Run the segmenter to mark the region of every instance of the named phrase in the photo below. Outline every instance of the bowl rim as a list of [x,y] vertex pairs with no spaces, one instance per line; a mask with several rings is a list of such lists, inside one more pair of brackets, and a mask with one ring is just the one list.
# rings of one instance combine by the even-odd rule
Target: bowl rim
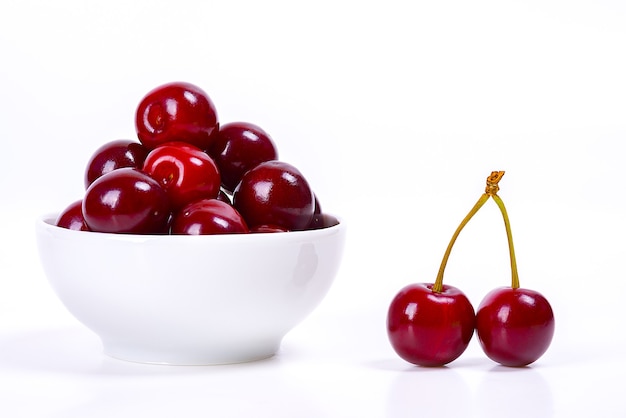
[[83,236],[90,239],[112,239],[125,241],[170,240],[168,241],[183,240],[187,241],[192,240],[222,241],[237,240],[241,242],[245,241],[266,240],[311,239],[324,236],[331,235],[344,231],[346,228],[346,221],[341,217],[328,212],[326,214],[332,216],[338,220],[338,224],[324,228],[274,233],[267,232],[229,234],[183,235],[159,234],[135,234],[72,230],[55,225],[56,220],[61,212],[48,212],[48,213],[38,216],[36,220],[36,225],[38,229],[45,230],[55,234],[61,234],[61,236],[73,237]]

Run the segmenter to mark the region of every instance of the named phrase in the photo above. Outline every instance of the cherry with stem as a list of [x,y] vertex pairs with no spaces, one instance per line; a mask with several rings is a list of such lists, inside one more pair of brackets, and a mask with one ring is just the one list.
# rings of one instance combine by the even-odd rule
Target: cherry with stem
[[444,271],[455,241],[464,227],[486,202],[498,189],[498,183],[504,172],[493,172],[487,180],[486,190],[455,231],[446,250],[434,283],[417,283],[406,286],[395,296],[390,305],[387,317],[387,333],[392,346],[398,355],[407,361],[422,366],[442,366],[456,359],[465,351],[474,333],[476,317],[474,309],[466,295],[456,287],[443,284]]
[[[455,359],[463,353],[470,341],[475,327],[483,350],[489,358],[505,366],[525,366],[535,361],[548,349],[554,333],[554,317],[552,309],[546,298],[538,292],[520,287],[517,265],[509,217],[502,199],[498,196],[499,184],[505,171],[493,171],[487,178],[485,191],[456,229],[447,247],[434,283],[419,283],[406,286],[394,297],[388,311],[387,324],[388,335],[393,348],[404,359],[420,366],[441,366]],[[495,289],[484,298],[476,314],[466,296],[457,288],[443,284],[444,271],[456,240],[465,226],[490,198],[494,200],[503,217],[507,236],[511,268],[511,286]]]
[[[555,326],[554,314],[551,306],[547,299],[537,291],[521,288],[519,278],[509,217],[503,201],[498,195],[498,188],[493,188],[486,193],[495,201],[503,217],[508,242],[511,270],[511,286],[494,289],[484,297],[476,313],[476,330],[481,347],[487,356],[494,361],[506,366],[515,367],[522,367],[534,362],[543,355],[551,343],[554,334]],[[499,172],[501,177],[505,172]]]
[[499,189],[498,183],[504,174],[504,171],[493,171],[486,181],[487,185],[485,191],[457,228],[452,237],[445,252],[432,290],[436,292],[441,292],[443,285],[443,278],[445,269],[453,247],[458,237],[463,229],[488,200],[491,197],[496,194]]

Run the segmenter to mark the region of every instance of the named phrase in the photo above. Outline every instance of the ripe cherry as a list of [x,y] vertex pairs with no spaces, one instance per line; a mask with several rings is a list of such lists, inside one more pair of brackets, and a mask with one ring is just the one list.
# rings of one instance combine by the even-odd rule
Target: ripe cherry
[[190,144],[179,142],[169,142],[156,148],[149,153],[144,162],[143,171],[149,175],[161,185],[168,195],[173,209],[176,210],[193,201],[201,199],[212,199],[217,197],[220,190],[220,174],[217,167],[211,158],[205,152]]
[[145,234],[164,233],[166,229],[171,210],[169,200],[165,191],[156,180],[144,173],[132,168],[120,168],[102,176],[92,183],[86,191],[83,201],[82,208],[86,224],[92,231],[116,233],[130,233]]
[[223,186],[226,190],[233,191],[246,171],[263,162],[278,159],[277,149],[271,137],[261,128],[256,125],[245,122],[234,122],[221,125],[210,147],[207,151],[214,160],[220,170]]
[[89,229],[84,219],[82,211],[82,199],[74,202],[67,207],[61,212],[57,218],[55,223],[57,226],[72,230],[89,231]]
[[152,149],[167,142],[180,141],[189,143],[203,150],[208,149],[219,126],[216,108],[212,101],[205,91],[193,84],[182,82],[173,82],[158,87],[150,91],[140,102],[136,111],[135,125],[138,137],[142,144],[148,148]]
[[[444,271],[455,241],[464,227],[490,196],[486,192],[474,206],[458,226],[451,239],[446,250],[434,283],[421,283],[407,286],[395,296],[389,308],[387,318],[387,331],[392,346],[399,356],[412,363],[425,366],[442,366],[454,360],[465,351],[473,335],[475,324],[475,312],[467,297],[457,288],[443,284]],[[486,187],[497,187],[498,178],[488,177]]]
[[433,291],[433,283],[419,283],[405,286],[393,299],[388,310],[387,323],[388,336],[392,346],[398,355],[405,360],[411,363],[422,366],[442,366],[458,358],[466,349],[474,333],[475,320],[474,309],[465,294],[455,287],[444,285],[440,291]]
[[312,219],[307,229],[312,230],[317,229],[321,229],[333,226],[339,224],[339,220],[335,217],[331,215],[327,214],[323,212],[319,201],[317,195],[314,195],[314,214]]
[[258,225],[250,229],[250,232],[255,233],[270,233],[285,232],[289,232],[289,230],[285,228],[279,226],[273,225]]
[[486,355],[494,361],[506,366],[518,367],[525,366],[534,362],[542,356],[549,347],[554,333],[555,325],[553,310],[545,297],[536,291],[519,288],[505,287],[492,290],[482,301],[477,312],[477,334],[482,348]]
[[[509,218],[503,201],[497,194],[497,187],[490,195],[499,207],[504,221],[508,241],[512,275],[511,286],[496,289],[490,292],[482,301],[478,308],[476,329],[480,344],[486,355],[494,361],[506,366],[517,367],[525,366],[538,360],[546,351],[551,343],[555,328],[554,314],[551,305],[543,295],[533,290],[520,288],[517,266]],[[501,177],[505,172],[498,172]]]
[[278,161],[268,161],[258,165],[245,173],[241,181],[233,193],[233,206],[244,216],[250,228],[260,225],[275,225],[290,230],[302,230],[307,228],[313,218],[314,208],[314,195],[307,181],[299,170],[286,162]]
[[316,213],[313,217],[311,222],[307,228],[307,229],[311,230],[316,229],[321,229],[337,225],[339,224],[339,220],[335,217],[331,215],[324,213]]
[[86,189],[94,181],[101,176],[115,169],[127,167],[136,168],[141,168],[148,152],[147,148],[137,141],[121,139],[108,142],[97,149],[89,160],[85,172],[84,184]]
[[249,231],[244,218],[230,205],[222,201],[215,199],[203,199],[189,204],[176,213],[172,221],[171,234],[199,235],[218,234],[248,233]]

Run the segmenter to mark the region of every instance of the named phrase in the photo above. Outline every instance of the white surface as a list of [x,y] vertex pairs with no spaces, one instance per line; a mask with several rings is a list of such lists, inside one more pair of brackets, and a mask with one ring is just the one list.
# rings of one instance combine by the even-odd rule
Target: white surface
[[[471,416],[604,417],[623,416],[622,382],[626,376],[623,296],[626,288],[623,262],[625,247],[623,144],[626,133],[626,6],[619,0],[541,1],[347,2],[210,2],[112,1],[101,3],[62,0],[6,2],[0,6],[0,119],[3,162],[0,204],[4,225],[0,239],[0,415],[13,417],[238,416],[332,417]],[[299,167],[316,189],[323,206],[350,221],[345,259],[334,287],[315,313],[285,337],[279,355],[266,361],[236,366],[202,367],[146,366],[103,357],[99,340],[66,312],[45,280],[36,255],[33,223],[39,214],[58,210],[81,194],[84,165],[93,150],[107,140],[132,136],[135,102],[153,86],[176,79],[196,82],[213,97],[222,121],[246,120],[260,125],[275,138],[282,158]],[[391,350],[384,331],[386,307],[397,290],[411,281],[433,281],[451,234],[483,190],[485,177],[493,170],[507,170],[499,191],[510,214],[522,285],[542,292],[553,304],[557,321],[553,345],[530,369],[500,369],[482,355],[475,339],[462,357],[444,369],[419,369],[402,362]],[[445,281],[464,290],[477,307],[484,293],[509,281],[506,239],[497,208],[488,203],[461,234],[446,270]]]

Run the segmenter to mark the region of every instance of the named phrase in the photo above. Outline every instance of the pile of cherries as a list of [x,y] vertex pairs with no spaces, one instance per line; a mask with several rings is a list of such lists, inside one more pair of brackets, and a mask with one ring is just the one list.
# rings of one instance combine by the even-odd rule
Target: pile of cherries
[[[399,356],[410,363],[422,366],[442,366],[456,359],[464,352],[476,330],[482,349],[489,358],[505,366],[518,367],[526,366],[540,358],[548,348],[553,337],[555,326],[553,310],[545,297],[538,292],[520,287],[509,219],[503,202],[497,194],[499,180],[504,176],[504,171],[494,171],[487,179],[487,186],[484,193],[456,230],[445,253],[435,282],[410,284],[399,291],[390,304],[387,317],[387,333],[392,346]],[[511,286],[498,288],[490,292],[482,301],[476,313],[466,295],[456,287],[443,284],[443,273],[454,243],[462,229],[490,197],[495,201],[503,216],[508,239],[512,276]]]
[[98,148],[88,162],[84,177],[85,193],[83,198],[67,206],[56,220],[56,225],[69,229],[110,233],[199,235],[233,233],[283,232],[324,228],[338,224],[337,219],[322,212],[319,202],[307,180],[297,168],[279,159],[276,146],[269,134],[255,124],[244,122],[219,123],[215,105],[204,90],[190,83],[172,82],[155,88],[144,96],[136,110],[135,126],[138,140],[114,140]]

